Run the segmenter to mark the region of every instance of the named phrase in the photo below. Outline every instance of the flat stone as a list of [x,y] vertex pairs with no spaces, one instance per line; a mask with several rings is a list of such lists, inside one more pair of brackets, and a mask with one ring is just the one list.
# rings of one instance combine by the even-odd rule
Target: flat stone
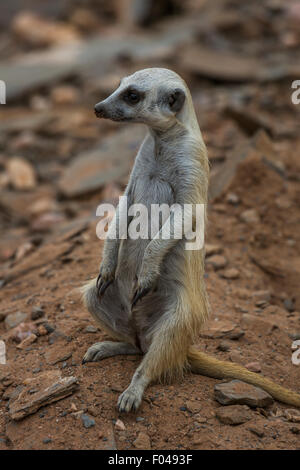
[[10,399],[9,406],[9,412],[13,420],[20,420],[31,414],[33,414],[40,408],[69,396],[77,389],[77,377],[61,377],[59,370],[51,370],[42,373],[33,378],[29,378],[24,381],[22,390],[14,397]]
[[221,351],[226,352],[230,350],[231,348],[231,343],[228,341],[224,340],[219,343],[218,348]]
[[247,405],[251,407],[259,407],[263,408],[268,406],[273,403],[273,398],[266,392],[260,388],[257,387],[238,380],[232,380],[232,381],[215,385],[214,389],[215,395],[216,400],[223,405],[234,405],[236,404]]
[[284,415],[287,420],[291,422],[298,423],[300,423],[300,410],[294,409],[285,409],[284,411]]
[[115,428],[120,431],[124,431],[126,428],[124,422],[119,419],[118,418],[115,424]]
[[45,356],[47,364],[54,365],[60,362],[62,362],[68,360],[72,355],[72,351],[57,351],[57,347],[53,347],[53,348],[46,352]]
[[200,412],[202,407],[200,402],[196,401],[192,401],[190,400],[186,402],[186,407],[188,411],[194,414]]
[[250,225],[253,225],[259,222],[260,220],[260,218],[258,212],[257,213],[256,209],[250,209],[243,211],[240,215],[240,217],[241,221],[246,223]]
[[13,157],[8,160],[7,166],[7,170],[9,177],[11,183],[16,190],[29,190],[33,189],[36,185],[36,178],[35,171],[32,165],[27,161],[23,158],[19,157]]
[[245,365],[245,367],[249,370],[256,373],[260,373],[261,371],[261,366],[259,362],[252,362]]
[[17,347],[17,348],[22,350],[25,349],[32,344],[37,340],[37,336],[33,333],[32,333],[21,342]]
[[225,267],[227,264],[227,259],[223,256],[219,255],[216,255],[209,257],[206,262],[208,264],[212,265],[215,270],[221,269]]
[[238,425],[244,423],[248,421],[252,418],[251,412],[249,411],[249,407],[244,405],[230,405],[232,406],[220,407],[216,412],[216,416],[223,424],[234,425]]
[[21,342],[28,337],[36,333],[37,329],[36,325],[32,322],[21,322],[14,328],[10,331],[10,338],[14,340],[15,342],[19,343]]
[[123,178],[128,174],[137,150],[142,141],[145,131],[139,125],[129,130],[125,128],[111,136],[102,139],[98,147],[92,150],[82,153],[75,157],[66,169],[58,184],[60,191],[67,197],[77,197],[100,189],[105,185]]
[[223,249],[220,245],[212,244],[205,244],[205,251],[206,257],[207,257],[218,254],[222,253]]
[[87,325],[83,331],[85,333],[97,333],[98,331],[98,329],[92,325],[88,325],[88,327]]
[[271,300],[271,291],[267,290],[260,290],[259,291],[255,291],[252,293],[252,297],[256,300],[254,301],[261,301],[270,302]]
[[234,331],[234,330],[237,325],[229,320],[211,320],[207,322],[207,326],[201,333],[201,337],[208,338],[221,338],[226,336],[232,332]]
[[25,320],[27,319],[27,314],[20,312],[15,312],[17,313],[12,313],[6,316],[4,323],[7,330],[11,329],[15,327]]
[[240,275],[239,271],[235,268],[230,268],[228,269],[227,269],[220,274],[223,278],[230,280],[238,279]]

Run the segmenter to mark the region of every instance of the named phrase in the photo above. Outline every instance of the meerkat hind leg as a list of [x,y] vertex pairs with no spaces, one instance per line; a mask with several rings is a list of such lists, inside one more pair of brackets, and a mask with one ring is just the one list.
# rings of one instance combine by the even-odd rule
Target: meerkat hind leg
[[118,355],[134,355],[141,354],[141,351],[135,346],[131,344],[124,342],[102,341],[104,342],[99,342],[92,345],[86,352],[82,361],[83,364],[87,362],[96,362],[106,358],[111,357]]

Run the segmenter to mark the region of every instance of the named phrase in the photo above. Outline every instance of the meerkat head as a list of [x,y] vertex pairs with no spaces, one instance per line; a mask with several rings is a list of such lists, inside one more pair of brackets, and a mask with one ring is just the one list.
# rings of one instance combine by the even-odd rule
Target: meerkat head
[[95,105],[95,113],[97,117],[109,119],[116,121],[127,121],[146,124],[150,127],[160,129],[165,129],[171,126],[175,122],[185,105],[188,90],[183,80],[174,72],[170,70],[162,68],[151,68],[142,70],[122,79],[119,86],[109,97]]

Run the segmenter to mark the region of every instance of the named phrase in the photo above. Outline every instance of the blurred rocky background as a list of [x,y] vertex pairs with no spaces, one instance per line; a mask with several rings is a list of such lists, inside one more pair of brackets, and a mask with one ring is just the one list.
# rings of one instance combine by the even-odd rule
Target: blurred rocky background
[[[299,105],[292,103],[292,82],[300,79],[300,1],[271,0],[244,2],[237,0],[160,0],[11,0],[0,5],[0,79],[6,83],[6,105],[0,105],[0,336],[6,345],[8,365],[0,369],[0,448],[152,448],[156,449],[225,448],[299,448],[299,414],[278,404],[247,409],[246,405],[233,405],[222,411],[214,398],[212,379],[189,376],[185,383],[150,387],[138,416],[119,417],[115,407],[118,392],[128,384],[138,358],[111,358],[100,364],[81,366],[82,353],[93,343],[104,337],[82,306],[75,289],[96,275],[101,258],[102,243],[96,237],[96,206],[102,202],[116,203],[126,184],[136,152],[145,132],[142,126],[128,126],[95,119],[93,106],[115,89],[122,77],[144,67],[168,67],[178,72],[189,84],[211,163],[209,222],[207,233],[207,282],[213,314],[202,336],[200,347],[221,358],[241,363],[299,391],[300,368],[291,363],[292,343],[300,339],[300,162]],[[49,384],[59,391],[58,398],[46,396]],[[24,387],[34,391],[24,400]],[[67,383],[58,373],[69,377]]]

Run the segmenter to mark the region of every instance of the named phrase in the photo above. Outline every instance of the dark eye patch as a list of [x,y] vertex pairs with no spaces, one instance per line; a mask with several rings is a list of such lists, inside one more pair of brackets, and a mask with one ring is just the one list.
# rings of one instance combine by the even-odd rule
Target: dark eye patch
[[136,104],[142,99],[143,95],[138,91],[134,89],[127,89],[123,94],[123,99],[127,104],[134,105]]

